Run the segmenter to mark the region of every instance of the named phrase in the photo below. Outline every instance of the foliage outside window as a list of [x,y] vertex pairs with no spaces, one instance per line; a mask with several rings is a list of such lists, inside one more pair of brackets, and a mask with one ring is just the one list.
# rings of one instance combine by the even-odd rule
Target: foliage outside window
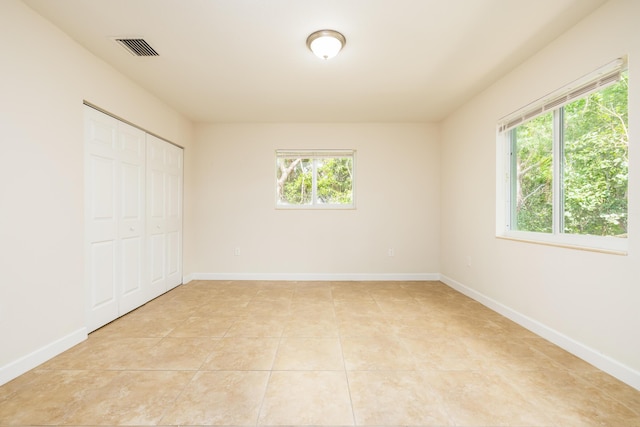
[[511,118],[501,129],[507,145],[509,154],[508,178],[507,182],[509,197],[506,218],[508,231],[542,233],[554,235],[577,236],[627,237],[628,151],[628,74],[621,69],[615,69],[604,76],[600,73],[559,96],[553,97],[526,111],[516,119]]
[[311,151],[293,151],[277,150],[276,155],[276,207],[313,208],[354,208],[354,166],[355,152],[351,150]]

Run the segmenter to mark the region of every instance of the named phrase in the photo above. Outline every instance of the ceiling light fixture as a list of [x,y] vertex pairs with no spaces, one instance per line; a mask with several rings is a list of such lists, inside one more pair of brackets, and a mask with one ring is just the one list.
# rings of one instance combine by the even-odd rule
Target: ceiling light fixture
[[337,55],[346,43],[346,38],[340,33],[334,30],[319,30],[309,35],[306,42],[308,48],[317,56],[325,60],[333,57]]

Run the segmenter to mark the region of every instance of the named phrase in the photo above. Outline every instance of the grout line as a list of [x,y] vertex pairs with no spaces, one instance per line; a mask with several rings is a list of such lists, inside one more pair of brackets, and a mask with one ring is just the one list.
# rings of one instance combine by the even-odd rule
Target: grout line
[[196,376],[201,370],[197,370],[192,372],[193,374],[189,380],[182,389],[171,402],[172,403],[166,406],[162,414],[158,420],[158,425],[162,425],[162,421],[167,414],[170,409],[174,408],[180,397],[182,396],[189,386],[194,380]]
[[332,293],[332,302],[334,315],[338,337],[338,341],[340,348],[344,373],[347,385],[347,389],[349,394],[349,400],[351,411],[352,416],[353,426],[357,425],[351,389],[351,386],[348,373],[347,371],[346,364],[342,342],[343,337],[340,330],[337,313],[336,314],[335,300],[333,297],[333,291]]
[[279,342],[278,340],[278,345],[274,354],[270,369],[268,371],[268,375],[263,394],[260,405],[257,412],[257,416],[255,425],[258,426],[266,398],[266,396],[274,369],[275,364],[284,336],[284,332],[286,325],[280,333]]

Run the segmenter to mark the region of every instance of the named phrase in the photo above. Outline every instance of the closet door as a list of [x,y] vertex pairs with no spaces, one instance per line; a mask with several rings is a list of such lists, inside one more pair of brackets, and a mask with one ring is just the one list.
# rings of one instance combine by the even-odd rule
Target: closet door
[[147,233],[151,298],[159,295],[178,285],[182,282],[182,202],[183,154],[182,149],[151,135],[147,135],[147,210],[148,214]]
[[182,284],[182,214],[183,208],[182,204],[183,196],[182,192],[183,186],[183,149],[171,144],[165,143],[165,170],[167,182],[166,223],[167,247],[167,259],[166,266],[167,286],[169,290],[181,284]]
[[119,276],[120,281],[119,294],[119,315],[122,315],[138,307],[146,302],[145,287],[146,273],[145,248],[145,165],[146,161],[145,138],[145,132],[119,121],[118,145],[120,157],[119,185],[118,234],[120,246],[120,254],[119,265],[121,270]]
[[118,159],[117,148],[118,121],[86,107],[85,112],[85,279],[87,290],[87,330],[92,331],[118,317],[118,297],[117,293],[119,269],[117,263],[119,257],[118,240]]
[[144,237],[145,233],[144,193],[145,187],[145,133],[89,107],[85,107],[85,254],[86,258],[85,279],[87,286],[87,319],[89,331],[94,330],[144,303],[145,253]]
[[182,149],[87,106],[85,111],[85,281],[87,288],[87,324],[89,332],[96,329],[182,283],[182,196],[183,158]]

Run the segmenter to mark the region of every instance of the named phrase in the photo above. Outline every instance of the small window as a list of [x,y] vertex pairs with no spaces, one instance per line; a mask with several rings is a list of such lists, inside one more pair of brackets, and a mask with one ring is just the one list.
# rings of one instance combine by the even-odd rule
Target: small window
[[[628,106],[627,97],[628,75],[625,70],[625,61],[620,60],[569,87],[530,106],[504,120],[499,129],[500,136],[505,145],[508,163],[506,177],[507,211],[505,215],[507,235],[516,233],[542,233],[558,237],[562,242],[571,243],[572,236],[582,236],[610,238],[627,238],[628,152]],[[525,238],[539,239],[532,234]]]
[[276,208],[355,208],[354,186],[355,150],[301,150],[297,151],[289,150],[277,150],[276,155]]

